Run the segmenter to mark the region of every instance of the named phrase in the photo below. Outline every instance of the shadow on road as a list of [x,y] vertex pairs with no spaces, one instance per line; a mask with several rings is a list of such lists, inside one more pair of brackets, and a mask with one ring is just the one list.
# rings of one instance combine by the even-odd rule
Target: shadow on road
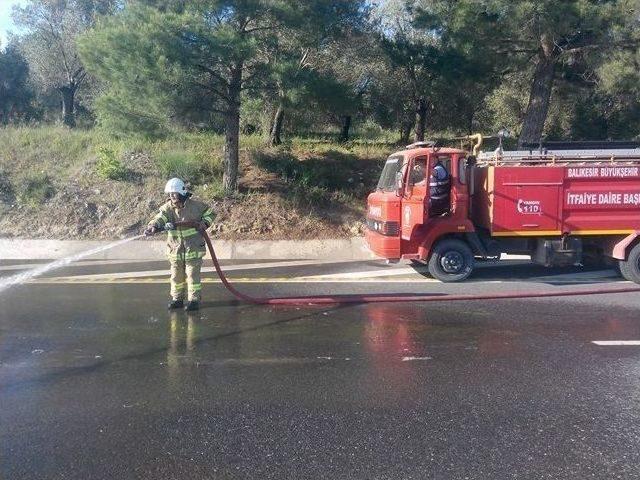
[[[552,285],[567,285],[589,283],[605,283],[617,278],[614,268],[600,267],[548,267],[532,264],[523,264],[511,265],[507,263],[479,263],[480,268],[476,268],[467,282],[499,281],[504,282],[516,282],[536,280],[540,283]],[[580,274],[597,273],[609,271],[610,275],[603,275],[602,278],[592,277],[582,280],[578,278],[573,281],[565,276]],[[409,266],[418,274],[426,278],[434,278],[428,273],[426,265],[413,264]],[[554,281],[553,276],[562,276],[566,278],[560,279]]]

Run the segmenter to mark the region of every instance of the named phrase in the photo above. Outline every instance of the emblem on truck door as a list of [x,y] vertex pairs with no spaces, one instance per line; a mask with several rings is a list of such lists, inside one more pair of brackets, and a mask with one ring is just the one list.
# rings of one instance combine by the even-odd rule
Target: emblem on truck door
[[525,200],[519,199],[517,203],[517,209],[519,213],[524,214],[537,214],[541,213],[541,202],[537,200]]

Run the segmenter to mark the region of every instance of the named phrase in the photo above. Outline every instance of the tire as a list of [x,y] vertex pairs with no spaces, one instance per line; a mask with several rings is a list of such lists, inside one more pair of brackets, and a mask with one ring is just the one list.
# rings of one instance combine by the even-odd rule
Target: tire
[[461,240],[453,239],[445,239],[437,243],[434,248],[428,262],[428,269],[430,274],[435,278],[443,282],[454,282],[463,281],[471,275],[474,267],[474,258],[473,253],[467,244]]
[[626,261],[619,261],[620,270],[624,278],[630,281],[640,284],[640,243],[634,246],[631,250]]

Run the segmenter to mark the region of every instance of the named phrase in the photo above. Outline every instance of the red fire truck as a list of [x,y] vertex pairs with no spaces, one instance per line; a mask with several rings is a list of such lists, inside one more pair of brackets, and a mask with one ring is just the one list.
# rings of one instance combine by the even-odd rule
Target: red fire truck
[[[640,148],[613,148],[608,144],[577,149],[570,145],[546,145],[534,150],[481,152],[482,135],[468,137],[476,142],[472,153],[462,149],[440,148],[424,143],[413,144],[386,159],[376,191],[368,196],[366,242],[376,255],[392,261],[404,259],[427,264],[430,275],[444,282],[462,281],[472,274],[475,260],[500,258],[502,253],[530,255],[534,263],[549,266],[581,265],[589,260],[618,261],[623,277],[640,284]],[[443,209],[442,202],[443,185],[446,193]]]

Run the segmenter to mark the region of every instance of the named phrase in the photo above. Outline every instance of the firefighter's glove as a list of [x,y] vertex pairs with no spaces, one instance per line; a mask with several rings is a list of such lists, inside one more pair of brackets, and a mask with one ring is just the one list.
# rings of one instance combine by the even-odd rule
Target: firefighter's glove
[[158,228],[157,227],[153,225],[150,225],[144,230],[144,234],[145,236],[149,236],[153,235],[158,232]]

